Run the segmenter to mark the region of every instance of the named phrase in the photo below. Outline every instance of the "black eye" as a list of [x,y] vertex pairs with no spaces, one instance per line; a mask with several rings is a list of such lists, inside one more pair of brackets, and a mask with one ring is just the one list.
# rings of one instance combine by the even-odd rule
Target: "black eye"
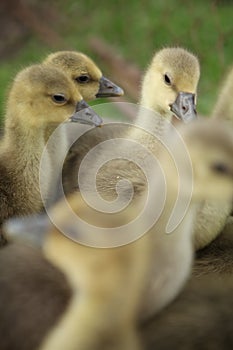
[[212,168],[216,173],[224,175],[231,175],[232,172],[228,165],[224,163],[218,162],[220,163],[216,163],[212,165]]
[[168,75],[169,74],[164,74],[164,80],[167,85],[171,85],[171,80]]
[[77,81],[82,84],[88,83],[90,80],[90,79],[89,75],[80,75],[80,76],[76,78],[76,82]]
[[67,102],[67,101],[66,97],[62,94],[54,94],[56,95],[52,95],[52,99],[55,103],[59,104],[63,104]]

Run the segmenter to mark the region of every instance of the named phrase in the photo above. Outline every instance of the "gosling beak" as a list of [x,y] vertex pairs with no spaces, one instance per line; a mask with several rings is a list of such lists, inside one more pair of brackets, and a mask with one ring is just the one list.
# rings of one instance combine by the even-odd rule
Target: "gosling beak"
[[94,110],[83,100],[81,100],[81,101],[77,103],[75,113],[69,118],[70,122],[79,122],[77,123],[92,125],[97,126],[101,126],[103,123],[103,121],[100,116],[98,116]]
[[12,218],[6,221],[3,225],[3,230],[7,238],[10,241],[28,244],[35,247],[42,247],[45,239],[46,239],[47,233],[49,229],[51,224],[48,218],[44,213],[39,215],[34,215],[26,217]]
[[173,102],[170,106],[171,111],[174,113],[177,118],[186,123],[187,123],[193,120],[197,117],[195,101],[195,94],[183,92],[179,92],[179,93],[174,103]]
[[97,98],[104,97],[118,97],[124,95],[124,91],[118,86],[108,79],[106,77],[102,76],[99,82],[100,84],[98,93],[96,95]]

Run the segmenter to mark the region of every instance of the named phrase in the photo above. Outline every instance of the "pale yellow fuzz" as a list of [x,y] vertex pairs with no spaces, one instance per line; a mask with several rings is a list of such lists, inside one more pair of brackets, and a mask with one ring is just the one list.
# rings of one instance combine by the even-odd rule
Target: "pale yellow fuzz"
[[[99,81],[102,76],[102,73],[95,63],[87,56],[82,53],[73,51],[59,51],[49,55],[42,63],[56,67],[64,72],[67,76],[73,80],[78,90],[83,97],[83,99],[87,101],[95,99],[97,93],[99,89]],[[84,84],[78,81],[78,77],[81,75],[86,75],[90,77],[90,81]]]
[[[4,137],[1,141],[0,150],[0,165],[1,171],[0,200],[1,204],[0,217],[0,224],[7,218],[14,215],[18,216],[40,211],[43,207],[39,188],[39,169],[41,156],[46,143],[46,131],[49,127],[51,132],[61,123],[65,121],[74,113],[77,102],[81,101],[82,97],[71,80],[63,73],[54,67],[43,65],[34,65],[25,69],[18,73],[14,80],[10,90],[6,106]],[[45,176],[45,187],[49,187],[51,171],[50,163],[42,176]],[[64,103],[53,99],[58,95],[64,97]]]
[[[194,234],[194,242],[196,250],[201,249],[210,244],[222,231],[227,221],[227,218],[231,215],[233,207],[232,206],[232,199],[230,198],[227,202],[204,201],[200,207],[195,225]],[[233,88],[233,69],[231,68],[222,84],[217,101],[212,111],[211,118],[218,120],[233,122],[233,106],[232,102]],[[233,225],[232,227],[232,233],[233,231]],[[221,191],[221,187],[219,190]]]
[[[197,87],[200,75],[200,66],[197,58],[186,50],[181,48],[165,48],[165,49],[158,51],[154,56],[151,63],[148,68],[143,79],[142,84],[141,97],[140,104],[157,112],[162,116],[171,120],[172,114],[170,110],[169,105],[175,101],[178,92],[187,92],[196,94],[197,90]],[[167,74],[171,81],[171,85],[167,85],[164,79],[165,74]]]

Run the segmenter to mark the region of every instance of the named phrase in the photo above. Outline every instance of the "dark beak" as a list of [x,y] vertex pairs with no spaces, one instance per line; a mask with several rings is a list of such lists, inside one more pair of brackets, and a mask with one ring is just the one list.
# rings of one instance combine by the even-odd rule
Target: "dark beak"
[[96,95],[97,98],[104,97],[118,97],[123,95],[124,93],[123,89],[122,89],[111,81],[103,76],[102,76],[99,82],[100,84],[98,93]]
[[37,247],[42,247],[45,239],[50,228],[51,224],[47,215],[43,214],[34,215],[26,217],[12,218],[6,221],[3,225],[3,230],[7,238],[11,241],[15,242],[24,243]]
[[171,111],[174,113],[177,118],[186,123],[187,123],[193,120],[197,117],[195,101],[195,94],[183,92],[179,92],[179,93],[174,103],[173,102],[170,106]]
[[83,100],[79,102],[78,102],[76,106],[76,110],[74,115],[71,116],[69,120],[72,122],[79,122],[77,123],[92,125],[97,126],[101,126],[103,123],[103,121],[100,116],[98,116],[92,108]]

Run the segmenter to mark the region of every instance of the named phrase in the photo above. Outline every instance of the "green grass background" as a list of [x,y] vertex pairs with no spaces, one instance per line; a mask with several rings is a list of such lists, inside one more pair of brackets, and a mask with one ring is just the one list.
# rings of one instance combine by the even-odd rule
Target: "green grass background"
[[[68,47],[84,52],[96,59],[103,72],[105,67],[89,48],[88,41],[92,36],[99,36],[111,44],[130,61],[135,62],[142,70],[146,68],[155,50],[165,46],[182,46],[192,51],[199,57],[201,65],[201,77],[198,94],[198,112],[202,114],[209,114],[215,102],[220,85],[233,61],[233,4],[231,0],[226,1],[202,0],[191,1],[179,0],[150,0],[146,1],[132,0],[87,0],[83,1],[71,0],[47,1],[47,6],[54,6],[60,18],[49,25],[65,40]],[[0,109],[1,117],[4,113],[4,105],[7,87],[17,71],[29,64],[37,62],[47,54],[53,50],[35,35],[31,33],[16,54],[7,59],[1,59],[0,70]],[[57,49],[63,49],[62,45]]]

